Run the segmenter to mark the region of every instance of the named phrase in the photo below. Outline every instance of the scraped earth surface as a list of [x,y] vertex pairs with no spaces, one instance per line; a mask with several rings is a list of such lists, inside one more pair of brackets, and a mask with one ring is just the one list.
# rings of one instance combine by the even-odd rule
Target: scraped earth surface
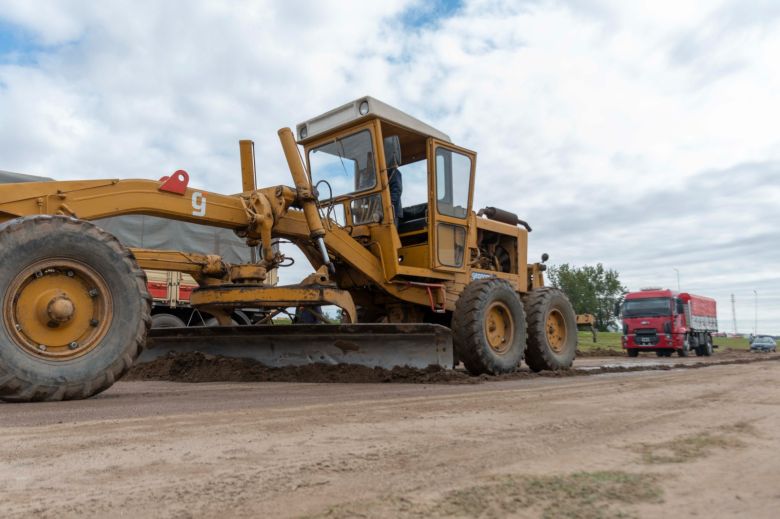
[[[538,376],[526,371],[500,378],[479,377],[428,370],[409,372],[339,373],[339,366],[295,373],[315,382],[206,382],[197,384],[155,380],[124,381],[89,401],[0,406],[0,517],[451,517],[776,517],[780,498],[780,356],[721,352],[709,359],[590,357],[577,360],[575,375]],[[134,372],[137,379],[203,380],[209,363],[226,363],[218,373],[243,377],[227,360],[170,358]],[[283,380],[294,373],[255,368],[253,380]]]
[[492,381],[503,381],[544,377],[557,378],[619,372],[680,369],[695,369],[721,364],[739,364],[772,360],[780,360],[780,356],[772,354],[752,354],[746,351],[730,350],[716,356],[681,358],[677,356],[660,358],[655,355],[629,358],[615,350],[602,350],[609,353],[606,358],[589,356],[577,359],[574,369],[534,373],[525,366],[512,373],[498,376],[484,375],[471,376],[461,365],[454,370],[445,370],[437,366],[431,366],[426,369],[398,367],[392,369],[374,368],[355,365],[335,365],[319,364],[270,368],[252,359],[230,358],[194,352],[180,353],[170,353],[157,359],[134,366],[125,377],[126,381],[155,380],[182,382],[257,382],[368,383],[476,384]]

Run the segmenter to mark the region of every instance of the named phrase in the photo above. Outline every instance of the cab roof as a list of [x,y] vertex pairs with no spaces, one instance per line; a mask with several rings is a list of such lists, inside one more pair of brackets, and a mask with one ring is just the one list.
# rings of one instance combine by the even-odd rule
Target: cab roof
[[386,121],[394,125],[428,137],[432,137],[447,142],[451,142],[448,135],[417,119],[371,96],[364,96],[297,125],[296,129],[299,144],[305,144],[326,133],[365,120],[376,118]]
[[669,289],[653,288],[648,289],[643,289],[639,291],[633,292],[626,294],[625,298],[626,300],[652,298],[667,297],[667,298],[676,296],[678,292],[674,292]]

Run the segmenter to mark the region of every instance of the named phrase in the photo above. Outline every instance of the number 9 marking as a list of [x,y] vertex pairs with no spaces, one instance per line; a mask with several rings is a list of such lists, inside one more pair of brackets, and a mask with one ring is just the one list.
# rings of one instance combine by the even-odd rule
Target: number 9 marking
[[193,209],[192,216],[202,217],[206,215],[206,208],[207,206],[206,201],[206,197],[200,192],[194,192],[192,196],[192,205]]

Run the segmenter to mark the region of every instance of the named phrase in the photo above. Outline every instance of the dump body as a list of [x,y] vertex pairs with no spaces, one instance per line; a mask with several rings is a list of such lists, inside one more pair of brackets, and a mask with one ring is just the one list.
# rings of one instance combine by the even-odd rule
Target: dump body
[[688,327],[695,332],[703,332],[714,333],[718,331],[716,302],[714,299],[687,293],[682,293],[678,296],[685,304],[685,314]]
[[622,307],[623,325],[623,348],[629,350],[652,351],[681,351],[711,343],[711,336],[717,329],[716,301],[710,298],[684,292],[680,293],[671,290],[651,289],[626,294]]

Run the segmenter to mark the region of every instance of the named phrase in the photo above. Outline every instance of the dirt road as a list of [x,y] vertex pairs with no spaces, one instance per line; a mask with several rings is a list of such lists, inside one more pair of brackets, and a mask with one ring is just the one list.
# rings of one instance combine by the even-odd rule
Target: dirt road
[[470,385],[239,383],[182,384],[167,382],[120,382],[102,396],[88,401],[30,405],[0,404],[0,517],[300,517],[505,517],[776,517],[780,500],[780,361],[684,370],[635,372],[564,378],[521,379]]

